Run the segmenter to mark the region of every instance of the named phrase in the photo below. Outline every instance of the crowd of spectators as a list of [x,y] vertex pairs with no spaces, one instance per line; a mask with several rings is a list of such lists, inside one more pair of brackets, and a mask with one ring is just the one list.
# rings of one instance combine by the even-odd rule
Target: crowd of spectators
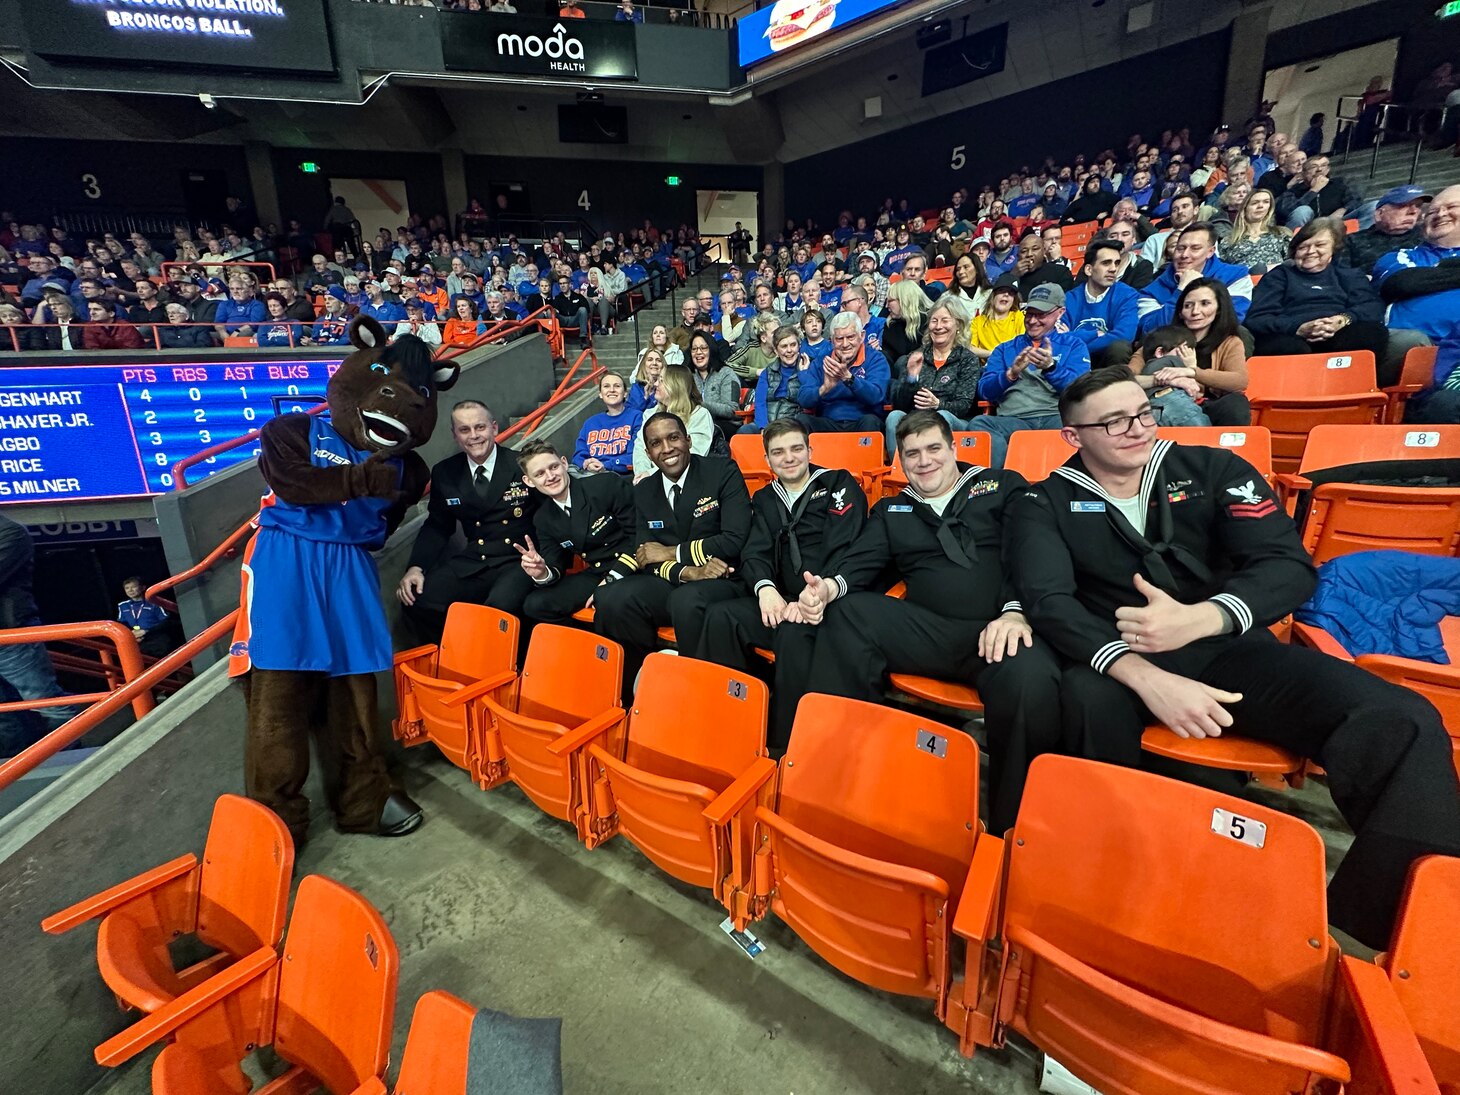
[[[608,234],[578,251],[563,234],[538,242],[519,241],[515,235],[477,237],[464,230],[450,237],[444,216],[410,223],[361,241],[352,212],[337,200],[318,238],[293,219],[282,233],[276,225],[254,227],[245,237],[228,226],[218,233],[179,225],[169,240],[158,243],[137,232],[123,241],[113,234],[75,241],[64,228],[20,223],[7,212],[0,219],[0,351],[202,348],[243,343],[265,347],[330,345],[344,340],[351,317],[370,314],[395,335],[409,333],[433,344],[467,345],[546,306],[584,339],[612,323],[633,292],[651,303],[666,294],[704,253],[700,239],[686,225],[663,233],[648,221],[632,232]],[[333,247],[315,249],[327,237]]]

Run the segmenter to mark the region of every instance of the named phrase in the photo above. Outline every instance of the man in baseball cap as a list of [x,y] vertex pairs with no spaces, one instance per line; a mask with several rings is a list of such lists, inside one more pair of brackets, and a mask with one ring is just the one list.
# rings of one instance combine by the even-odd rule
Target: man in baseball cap
[[991,433],[993,467],[1003,468],[1010,435],[1022,429],[1060,429],[1058,406],[1060,393],[1075,379],[1091,370],[1087,344],[1073,335],[1056,329],[1065,311],[1065,292],[1059,284],[1045,283],[1033,287],[1025,301],[1025,333],[1000,344],[991,355],[978,383],[978,398],[998,405],[998,415],[978,415],[970,421],[969,428]]
[[1349,265],[1371,275],[1374,264],[1383,254],[1418,246],[1424,242],[1421,224],[1423,210],[1433,198],[1420,186],[1411,184],[1394,187],[1379,197],[1372,227],[1348,236],[1347,257]]

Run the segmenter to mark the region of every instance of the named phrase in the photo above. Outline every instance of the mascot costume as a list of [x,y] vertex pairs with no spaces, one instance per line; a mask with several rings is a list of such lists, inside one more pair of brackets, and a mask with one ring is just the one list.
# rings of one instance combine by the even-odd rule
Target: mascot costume
[[391,781],[377,738],[376,672],[392,668],[392,646],[371,551],[378,550],[428,484],[429,468],[413,449],[429,440],[437,422],[437,394],[456,383],[458,366],[434,362],[428,345],[409,334],[387,346],[385,330],[372,318],[362,315],[349,330],[354,352],[343,360],[327,385],[328,415],[287,414],[261,428],[259,466],[268,488],[243,565],[241,614],[230,653],[230,675],[243,677],[247,710],[245,773],[247,795],[276,811],[301,845],[308,829],[309,802],[302,793],[309,768],[310,736],[316,739],[337,827],[344,832],[397,836],[412,832],[422,821],[422,809]]

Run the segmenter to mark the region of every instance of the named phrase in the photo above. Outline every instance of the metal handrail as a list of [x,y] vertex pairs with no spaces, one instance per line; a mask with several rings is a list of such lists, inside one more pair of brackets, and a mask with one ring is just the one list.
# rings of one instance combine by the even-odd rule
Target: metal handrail
[[54,730],[15,756],[0,763],[0,791],[4,789],[83,737],[87,733],[129,704],[135,708],[139,702],[145,702],[151,710],[151,689],[207,647],[229,633],[237,620],[239,610],[235,609],[194,638],[159,660],[133,680],[92,705],[76,717]]
[[[55,624],[44,624],[25,628],[0,629],[0,646],[95,638],[105,638],[115,647],[124,685],[141,677],[145,668],[137,641],[130,629],[116,621],[91,621]],[[23,710],[74,704],[85,696],[55,700],[23,700],[0,705],[0,711]],[[149,692],[144,696],[139,695],[133,706],[135,715],[140,718],[154,708],[155,702]]]

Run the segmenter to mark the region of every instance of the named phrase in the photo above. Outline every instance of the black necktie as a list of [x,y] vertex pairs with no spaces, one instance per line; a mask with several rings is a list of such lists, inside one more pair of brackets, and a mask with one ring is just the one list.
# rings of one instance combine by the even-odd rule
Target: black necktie
[[681,489],[678,485],[671,485],[669,497],[672,510],[676,509]]
[[473,484],[478,493],[482,493],[486,490],[488,481],[485,465],[480,465],[475,469]]

